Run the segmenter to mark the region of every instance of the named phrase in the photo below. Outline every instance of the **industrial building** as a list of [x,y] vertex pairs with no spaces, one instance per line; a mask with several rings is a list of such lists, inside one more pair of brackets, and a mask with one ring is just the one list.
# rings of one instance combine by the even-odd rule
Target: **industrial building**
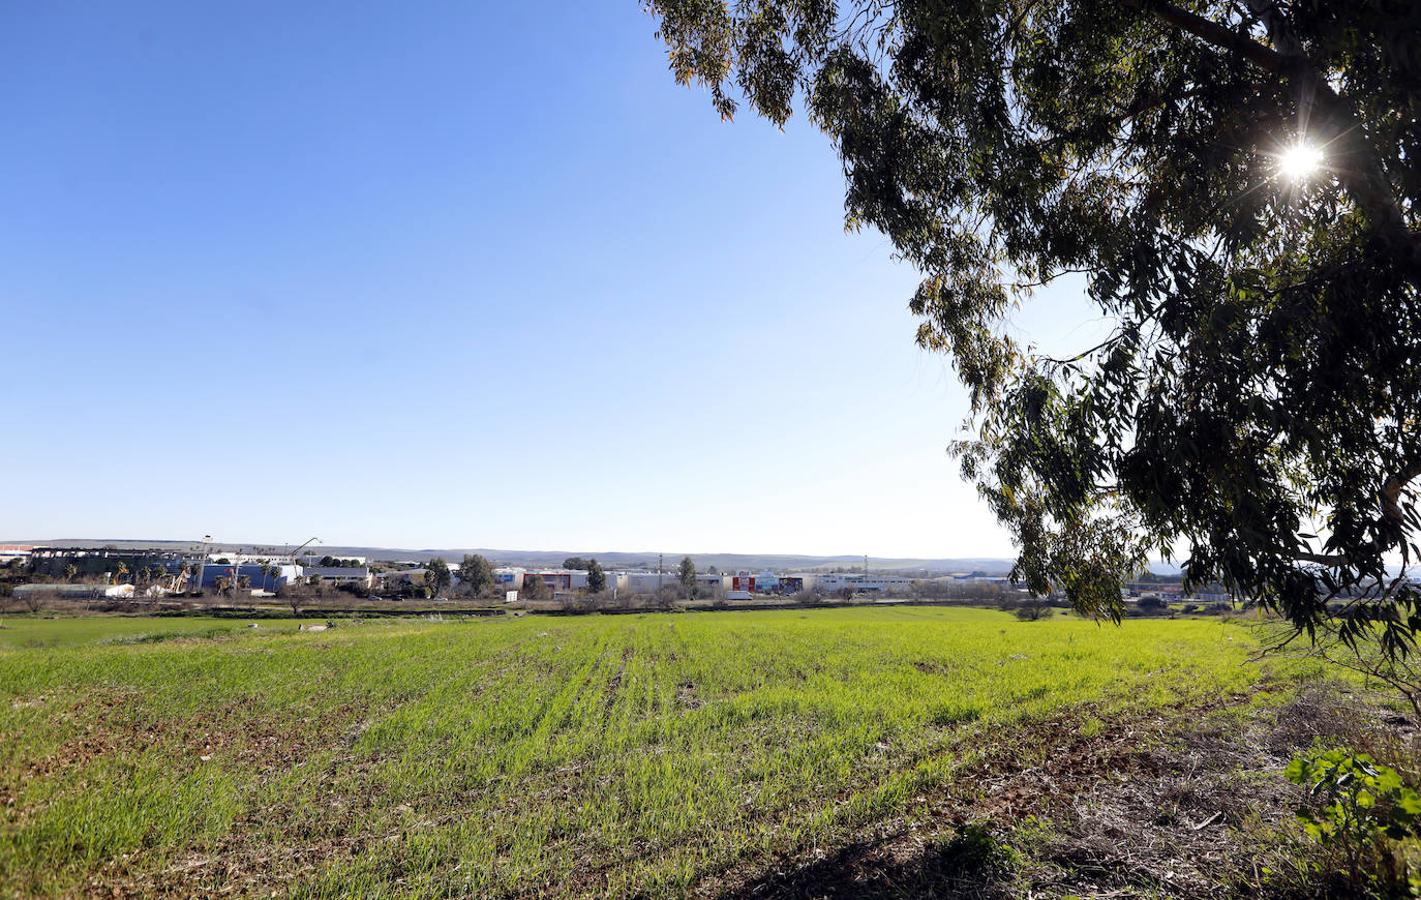
[[627,572],[621,574],[621,589],[634,594],[654,594],[664,585],[677,583],[676,575],[667,573],[647,572]]
[[412,568],[383,572],[372,576],[372,580],[378,583],[380,589],[389,589],[407,585],[424,585],[427,570],[422,568]]
[[[195,566],[188,566],[191,577],[186,589],[215,589],[221,579],[235,580],[238,585],[245,581],[250,588],[274,592],[284,585],[302,576],[301,567],[291,564],[261,563],[225,563],[204,560]],[[169,563],[169,573],[177,575],[181,570],[183,563]]]
[[493,572],[494,583],[502,587],[506,590],[518,590],[522,588],[525,569],[518,567],[494,567]]
[[742,570],[734,575],[725,577],[724,582],[725,589],[729,591],[771,593],[778,592],[781,588],[780,578],[774,573],[767,570],[757,575],[746,570]]
[[912,586],[913,579],[904,576],[857,573],[798,573],[779,577],[783,593],[797,593],[803,591],[811,591],[826,595],[835,594],[848,590],[856,594],[861,593],[883,594],[904,593]]
[[584,590],[587,588],[587,571],[557,568],[559,569],[548,569],[526,570],[522,576],[525,583],[530,578],[540,578],[547,589],[554,593]]
[[369,589],[372,585],[372,576],[369,567],[362,566],[302,566],[299,575],[308,582],[314,579],[322,584],[334,586],[345,585],[354,585]]
[[[613,588],[612,574],[617,577],[616,585],[619,589],[635,594],[654,594],[664,586],[678,586],[680,582],[678,572],[623,572],[625,573],[609,573],[608,588]],[[696,574],[695,581],[697,594],[701,597],[712,597],[721,595],[727,588],[728,576],[709,574]]]
[[51,596],[69,600],[114,599],[125,599],[134,597],[135,590],[133,584],[105,585],[81,584],[26,584],[17,586],[13,592],[17,600],[24,601],[35,595]]
[[32,545],[10,544],[0,544],[0,563],[7,563],[14,560],[28,560],[34,548]]

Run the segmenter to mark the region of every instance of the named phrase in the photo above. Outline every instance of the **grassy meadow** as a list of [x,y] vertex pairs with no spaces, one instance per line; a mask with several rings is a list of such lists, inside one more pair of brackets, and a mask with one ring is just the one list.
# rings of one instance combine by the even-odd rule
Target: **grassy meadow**
[[57,619],[5,618],[0,640],[0,888],[11,895],[69,894],[116,886],[133,894],[289,891],[299,895],[679,894],[735,869],[842,842],[880,820],[910,816],[984,746],[1066,708],[1080,708],[1082,729],[1131,710],[1208,701],[1309,674],[1249,660],[1257,645],[1248,628],[1215,620],[1133,620],[1118,628],[1066,617],[1027,623],[988,609],[858,608],[802,611],[344,622],[323,633],[298,632],[295,622],[101,618]]

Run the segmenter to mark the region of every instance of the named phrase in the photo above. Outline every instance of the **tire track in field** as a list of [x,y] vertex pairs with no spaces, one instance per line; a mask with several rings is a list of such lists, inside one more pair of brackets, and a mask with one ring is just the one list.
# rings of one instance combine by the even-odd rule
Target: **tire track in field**
[[532,727],[527,737],[516,743],[507,773],[511,777],[524,776],[532,769],[537,758],[536,750],[550,747],[553,737],[564,730],[573,717],[574,711],[583,704],[583,699],[596,681],[596,673],[604,664],[611,649],[612,637],[610,633],[602,636],[588,660],[576,670],[565,686],[556,692],[541,708],[531,723]]

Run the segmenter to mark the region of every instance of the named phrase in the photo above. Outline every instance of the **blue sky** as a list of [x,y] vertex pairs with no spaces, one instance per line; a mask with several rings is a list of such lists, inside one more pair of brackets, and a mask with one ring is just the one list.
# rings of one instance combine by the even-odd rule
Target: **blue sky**
[[[10,336],[0,366],[10,407],[2,538],[101,537],[298,541],[314,534],[333,544],[948,556],[1010,555],[1011,546],[944,453],[967,409],[946,359],[917,351],[906,302],[916,278],[878,233],[843,233],[841,169],[826,140],[800,119],[782,132],[747,115],[724,125],[701,93],[674,86],[650,20],[633,0],[586,3],[76,3],[48,0],[0,6],[0,298]],[[1091,332],[1064,331],[1080,303],[1063,289],[1029,322],[1049,338],[1087,345]]]

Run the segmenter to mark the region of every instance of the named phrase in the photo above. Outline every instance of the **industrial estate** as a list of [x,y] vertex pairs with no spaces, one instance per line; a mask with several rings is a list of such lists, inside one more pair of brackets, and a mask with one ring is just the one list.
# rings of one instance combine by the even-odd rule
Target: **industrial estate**
[[[147,609],[275,604],[315,609],[365,603],[407,603],[414,601],[552,611],[722,606],[769,607],[809,603],[970,599],[1028,603],[1028,594],[1000,572],[973,571],[871,570],[867,556],[860,567],[833,566],[812,570],[740,569],[722,572],[712,565],[698,566],[690,555],[668,558],[661,553],[647,567],[604,568],[595,557],[571,556],[557,567],[512,565],[476,554],[429,555],[424,559],[383,559],[310,551],[309,544],[293,547],[218,548],[208,540],[193,543],[66,545],[0,544],[0,583],[6,593],[36,608],[49,600],[139,607]],[[1227,604],[1231,597],[1220,588],[1184,593],[1178,577],[1148,576],[1128,585],[1121,599],[1126,605],[1155,600],[1191,601],[1197,606]]]

